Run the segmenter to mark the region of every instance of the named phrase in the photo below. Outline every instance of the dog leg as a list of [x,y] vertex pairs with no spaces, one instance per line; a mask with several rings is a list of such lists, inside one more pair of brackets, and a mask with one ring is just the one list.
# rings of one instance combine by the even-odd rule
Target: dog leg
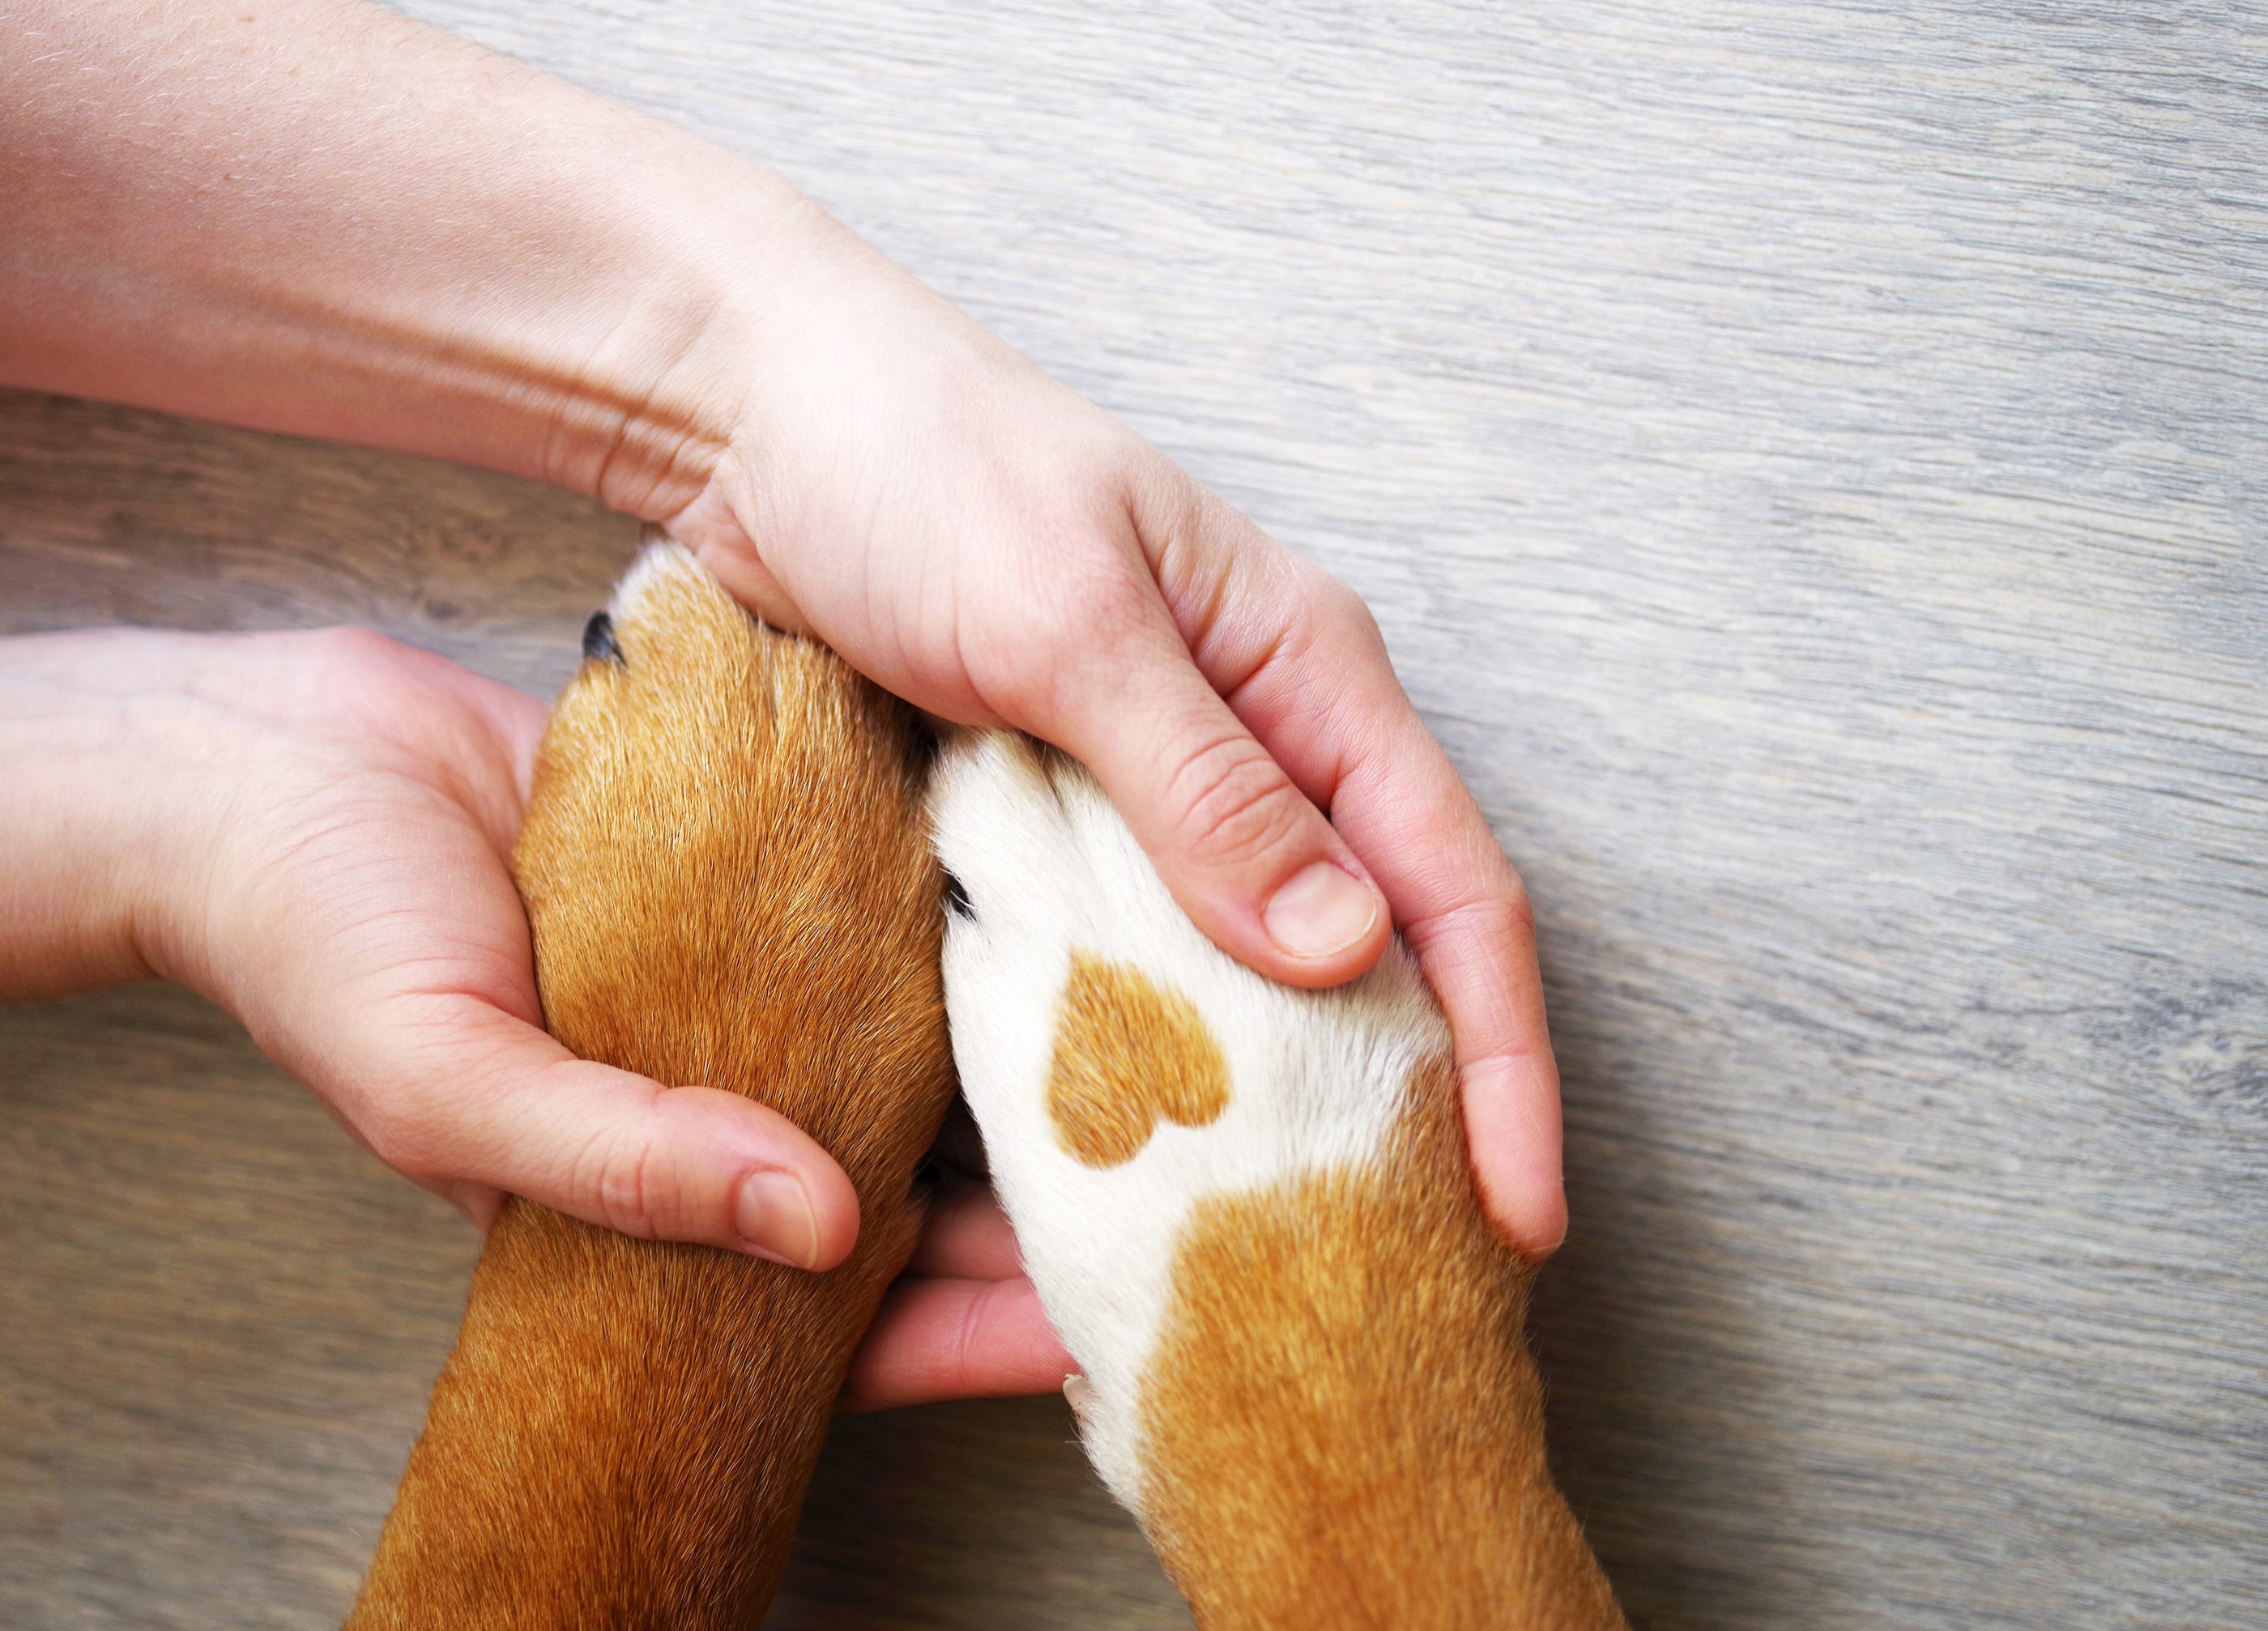
[[850,1261],[820,1275],[704,1246],[631,1239],[522,1201],[506,1204],[480,1261],[459,1343],[439,1381],[350,1631],[696,1631],[757,1626],[775,1589],[827,1421],[853,1350],[912,1245],[920,1215],[909,1185],[953,1091],[938,973],[941,889],[922,809],[920,731],[912,714],[816,646],[754,624],[681,548],[648,551],[624,581],[551,720],[514,866],[529,912],[546,1024],[571,1051],[674,1084],[702,1084],[759,1098],[804,1128],[843,1163],[860,1196],[862,1231]]
[[932,797],[940,853],[954,882],[944,963],[954,1053],[999,1190],[1049,1316],[1085,1374],[1073,1400],[1088,1454],[1113,1492],[1135,1512],[1206,1631],[1615,1631],[1624,1620],[1545,1463],[1540,1385],[1521,1332],[1530,1275],[1484,1221],[1467,1164],[1447,1028],[1413,963],[1398,942],[1371,973],[1337,991],[1294,991],[1244,970],[1188,922],[1099,789],[1077,764],[1017,736],[968,734],[946,751]]

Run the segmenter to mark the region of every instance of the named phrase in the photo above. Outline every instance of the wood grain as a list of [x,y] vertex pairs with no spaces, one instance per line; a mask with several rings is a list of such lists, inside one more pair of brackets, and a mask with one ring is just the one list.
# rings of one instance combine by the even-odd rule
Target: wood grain
[[[776,163],[862,231],[1369,596],[1405,678],[1534,887],[1566,1087],[1576,1234],[1541,1287],[1561,1476],[1642,1627],[2257,1627],[2268,1609],[2268,10],[2247,4],[1413,0],[730,4],[717,0],[416,0],[409,9]],[[203,1623],[223,1600],[304,1624],[354,1511],[373,1522],[390,1467],[338,1421],[397,1396],[406,1428],[423,1376],[368,1325],[335,1361],[286,1341],[298,1315],[251,1292],[338,1257],[399,1293],[419,1249],[350,1228],[333,1254],[291,1209],[291,1172],[244,1218],[239,1271],[205,1269],[209,1216],[258,1186],[118,1153],[163,1137],[166,998],[144,994],[0,1019],[7,1060],[55,1058],[41,1104],[111,1104],[64,1179],[44,1107],[8,1119],[10,1409],[71,1465],[135,1468],[70,1497],[0,1494],[8,1542],[62,1578],[54,1624]],[[535,489],[431,467],[20,397],[0,411],[0,613],[17,628],[97,617],[242,624],[355,615],[540,686],[629,529]],[[1046,1479],[1068,1475],[982,1412],[857,1425],[825,1501],[896,1490],[904,1503],[814,1548],[805,1625],[1122,1624],[1167,1612]],[[203,1362],[222,1378],[297,1377],[250,1420],[197,1403],[166,1275],[227,1294]],[[100,1244],[44,1279],[42,1232],[75,1216]],[[208,1460],[162,1461],[169,1420],[195,1419]],[[236,1160],[314,1149],[247,1122]],[[320,1545],[233,1516],[304,1513]],[[106,1371],[104,1345],[163,1359]]]

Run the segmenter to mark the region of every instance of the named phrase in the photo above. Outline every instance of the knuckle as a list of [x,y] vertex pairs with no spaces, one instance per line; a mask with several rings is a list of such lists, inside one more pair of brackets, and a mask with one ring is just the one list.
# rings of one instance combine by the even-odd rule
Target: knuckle
[[325,696],[344,706],[366,721],[384,727],[401,717],[416,717],[408,701],[422,694],[419,681],[430,678],[438,659],[372,630],[343,627],[311,631],[301,637],[299,673],[310,694]]
[[413,1183],[428,1184],[468,1176],[455,1171],[445,1154],[445,1141],[420,1117],[382,1113],[365,1118],[357,1129],[364,1143],[384,1165]]
[[1333,617],[1366,643],[1383,645],[1382,632],[1373,611],[1366,601],[1352,586],[1333,575],[1327,575],[1326,601]]
[[1154,450],[1145,449],[1146,456],[1134,466],[1125,481],[1123,508],[1145,553],[1158,563],[1161,577],[1168,583],[1201,566],[1208,558],[1248,547],[1245,534],[1254,530],[1208,489]]
[[1498,905],[1499,931],[1506,940],[1523,946],[1533,943],[1536,935],[1533,903],[1525,885],[1515,872],[1508,878],[1504,894]]
[[1451,934],[1468,937],[1470,942],[1490,948],[1528,948],[1535,942],[1535,916],[1531,899],[1518,874],[1506,868],[1502,881],[1490,893],[1405,926],[1405,936],[1417,944],[1431,944]]
[[657,1231],[652,1212],[659,1179],[657,1153],[650,1140],[621,1138],[603,1131],[593,1134],[584,1144],[571,1184],[572,1192],[586,1198],[595,1221],[622,1234],[650,1238]]
[[313,631],[306,637],[320,662],[348,677],[397,668],[406,648],[387,636],[372,630],[350,626],[339,626]]
[[1383,636],[1374,614],[1367,602],[1349,583],[1326,569],[1310,565],[1304,594],[1314,628],[1363,647],[1383,649]]
[[965,665],[980,692],[1028,721],[1055,717],[1090,687],[1103,664],[1123,673],[1127,652],[1155,630],[1160,617],[1153,590],[1113,548],[1074,545],[1042,598],[1031,602],[1010,621],[990,617],[963,648]]
[[1256,740],[1241,736],[1225,739],[1189,757],[1169,784],[1168,797],[1183,848],[1194,861],[1207,866],[1234,867],[1259,860],[1292,840],[1312,808]]
[[1053,634],[1062,644],[1079,650],[1114,645],[1154,621],[1155,612],[1151,586],[1140,579],[1115,549],[1108,546],[1079,546],[1078,569],[1067,574],[1062,586],[1061,613]]

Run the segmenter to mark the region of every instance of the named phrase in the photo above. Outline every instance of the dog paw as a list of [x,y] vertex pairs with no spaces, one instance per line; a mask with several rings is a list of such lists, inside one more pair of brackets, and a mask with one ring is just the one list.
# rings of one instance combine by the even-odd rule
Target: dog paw
[[948,1011],[961,1085],[984,1135],[992,1173],[1050,1318],[1086,1377],[1079,1414],[1091,1458],[1119,1498],[1140,1510],[1143,1377],[1177,1306],[1191,1295],[1185,1257],[1193,1218],[1238,1198],[1265,1214],[1308,1179],[1375,1167],[1406,1121],[1421,1078],[1447,1079],[1447,1027],[1398,942],[1368,975],[1335,991],[1297,991],[1256,975],[1219,950],[1184,915],[1097,784],[1076,762],[1015,734],[968,732],[947,749],[932,783],[932,812],[952,907],[944,956]]

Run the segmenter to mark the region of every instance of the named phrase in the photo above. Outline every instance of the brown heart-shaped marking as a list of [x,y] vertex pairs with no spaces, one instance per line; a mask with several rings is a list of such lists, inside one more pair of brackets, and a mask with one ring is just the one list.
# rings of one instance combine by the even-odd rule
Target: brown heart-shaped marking
[[1047,1102],[1059,1146],[1090,1167],[1112,1167],[1128,1162],[1147,1143],[1160,1119],[1190,1127],[1208,1125],[1224,1112],[1229,1098],[1228,1072],[1222,1048],[1192,1002],[1178,992],[1161,988],[1133,965],[1111,963],[1085,951],[1073,952],[1069,981],[1059,1002]]

